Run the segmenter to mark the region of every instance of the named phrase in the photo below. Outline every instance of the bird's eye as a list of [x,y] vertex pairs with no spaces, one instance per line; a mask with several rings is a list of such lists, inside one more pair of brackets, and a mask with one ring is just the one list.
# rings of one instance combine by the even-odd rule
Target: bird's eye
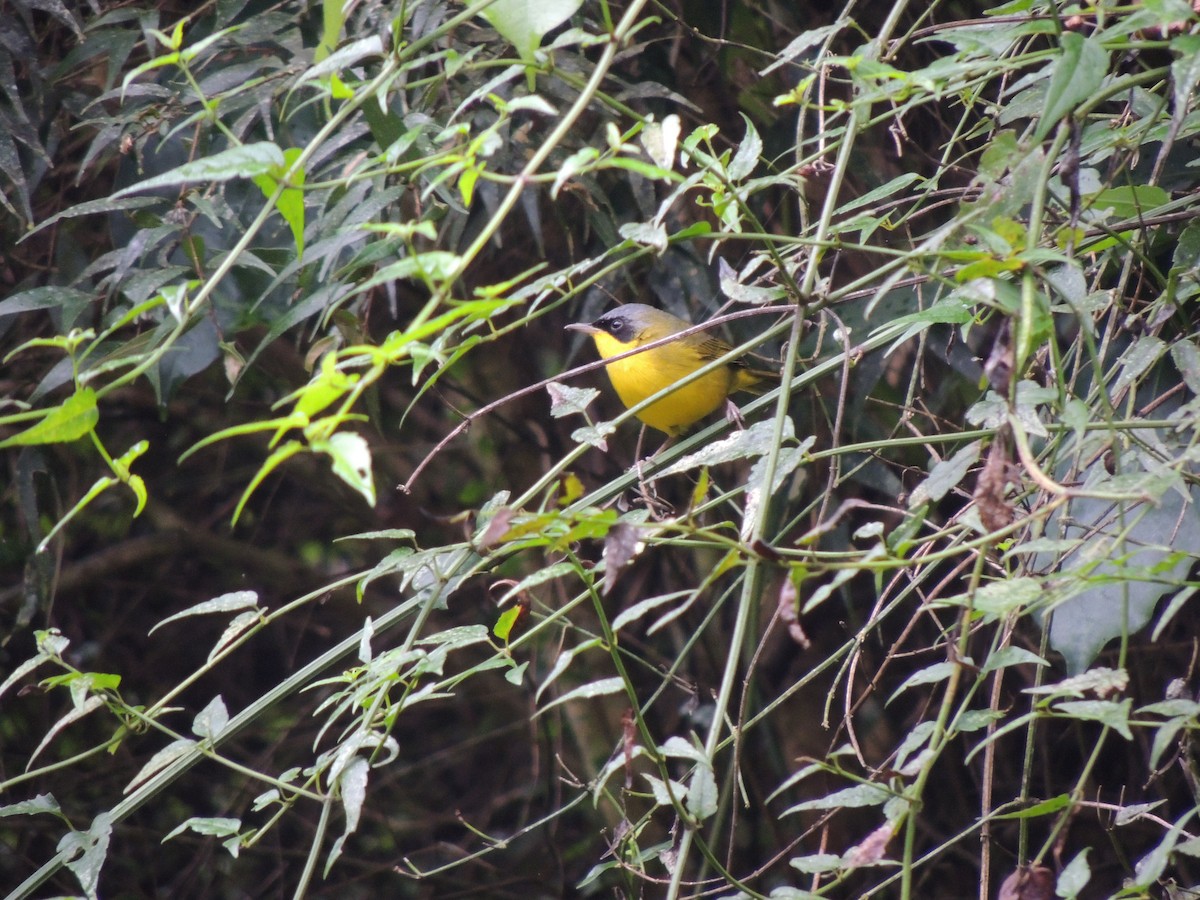
[[622,333],[627,327],[627,322],[625,317],[608,315],[595,322],[596,326],[618,339],[622,339]]

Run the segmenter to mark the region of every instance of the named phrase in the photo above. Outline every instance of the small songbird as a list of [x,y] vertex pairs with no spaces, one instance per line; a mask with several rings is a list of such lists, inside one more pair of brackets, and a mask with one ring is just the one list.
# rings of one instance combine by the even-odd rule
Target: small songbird
[[[614,388],[626,407],[631,407],[684,378],[730,351],[730,346],[720,339],[700,333],[693,333],[677,340],[608,364],[606,368]],[[778,383],[780,376],[770,371],[750,368],[743,360],[736,359],[676,389],[636,414],[644,423],[673,437],[723,405],[732,392],[744,390],[754,391],[761,383]],[[601,357],[606,359],[690,328],[690,323],[667,312],[642,304],[626,304],[606,313],[592,324],[575,323],[565,327],[590,334]]]

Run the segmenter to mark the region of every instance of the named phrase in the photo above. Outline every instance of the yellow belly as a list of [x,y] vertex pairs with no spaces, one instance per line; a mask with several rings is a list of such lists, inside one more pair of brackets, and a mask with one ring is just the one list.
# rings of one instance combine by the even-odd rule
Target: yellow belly
[[[607,370],[614,388],[624,404],[631,407],[686,377],[705,363],[687,349],[669,345],[608,364]],[[678,388],[640,412],[637,417],[649,426],[674,436],[723,405],[734,384],[733,370],[728,366],[723,366]]]

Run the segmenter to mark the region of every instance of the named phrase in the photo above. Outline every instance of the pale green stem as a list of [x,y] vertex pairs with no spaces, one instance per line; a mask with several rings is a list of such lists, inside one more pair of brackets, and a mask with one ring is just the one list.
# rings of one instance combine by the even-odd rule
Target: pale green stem
[[[728,645],[729,651],[705,744],[705,755],[711,767],[721,739],[742,658],[742,652],[752,614],[757,607],[762,574],[761,559],[751,555],[747,560],[737,614]],[[814,238],[814,244],[819,246],[826,238],[837,204],[837,194],[849,168],[851,154],[864,112],[857,104],[852,110]],[[761,489],[768,498],[778,466],[784,423],[787,417],[791,383],[795,372],[796,354],[793,350],[785,361],[776,403],[774,439],[763,466]],[[672,875],[667,894],[668,900],[675,900],[679,897],[695,832],[691,826],[683,830],[672,871]],[[867,52],[871,57],[877,57],[907,5],[904,1],[894,5],[877,38],[872,41]],[[748,544],[761,539],[771,504],[765,500],[759,506],[750,530]],[[819,251],[815,250],[801,285],[801,299],[810,295],[818,277]],[[803,311],[799,306],[793,319],[790,347],[798,347]]]

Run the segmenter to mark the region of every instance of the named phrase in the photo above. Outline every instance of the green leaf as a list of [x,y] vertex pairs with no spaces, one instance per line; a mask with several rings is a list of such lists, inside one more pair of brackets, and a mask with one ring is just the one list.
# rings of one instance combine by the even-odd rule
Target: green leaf
[[137,518],[143,512],[148,500],[148,493],[145,486],[144,480],[138,475],[131,475],[124,481],[134,494],[137,501],[135,509],[133,513],[133,518]]
[[[1177,54],[1177,59],[1171,64],[1171,77],[1175,110],[1186,110],[1191,100],[1192,93],[1200,79],[1200,35],[1192,34],[1179,34],[1172,38],[1170,44],[1171,51]],[[1185,5],[1185,16],[1188,11]]]
[[304,451],[304,447],[300,442],[292,440],[277,448],[258,470],[243,493],[236,507],[231,521],[236,524],[246,504],[256,489],[272,471],[292,456]]
[[415,537],[415,532],[411,529],[385,529],[346,535],[335,538],[335,542],[353,540],[410,540]]
[[655,804],[662,807],[672,807],[672,796],[677,800],[687,794],[687,789],[678,782],[673,780],[668,782],[643,772],[642,776],[650,785]]
[[[674,603],[683,598],[695,596],[689,591],[680,591],[652,597],[639,601],[622,610],[612,621],[612,631],[618,632],[629,624],[638,620],[662,606],[670,603]],[[680,609],[684,609],[688,604],[670,611],[670,615],[675,615]],[[652,633],[657,628],[657,624],[648,629],[648,633]]]
[[287,163],[286,157],[277,145],[271,142],[260,142],[234,147],[211,156],[191,162],[123,189],[111,196],[115,198],[141,191],[184,184],[222,182],[238,178],[251,178],[283,169]]
[[245,632],[251,628],[263,622],[262,611],[255,610],[241,613],[233,618],[227,625],[212,647],[207,656],[207,662],[212,663],[221,652]]
[[1016,577],[987,583],[980,587],[973,596],[962,594],[946,599],[946,604],[963,605],[970,604],[976,612],[983,615],[986,621],[992,621],[1003,618],[1011,612],[1045,599],[1046,591],[1040,580],[1029,577]]
[[45,551],[53,539],[73,518],[90,504],[93,500],[110,487],[120,483],[118,479],[107,477],[102,477],[96,481],[80,500],[61,518],[39,543],[36,552],[40,553]]
[[573,441],[595,447],[603,451],[607,450],[607,438],[617,430],[609,421],[579,428],[572,432],[571,437]]
[[803,32],[795,38],[781,51],[775,55],[775,61],[759,72],[759,76],[765,76],[799,56],[812,47],[825,41],[842,30],[845,26],[845,22],[839,21],[832,24],[826,25]]
[[229,719],[228,711],[221,697],[217,695],[194,719],[192,725],[193,733],[201,738],[214,739],[224,731]]
[[31,800],[17,802],[0,808],[0,818],[17,815],[28,815],[40,813],[47,813],[60,814],[61,808],[51,793],[45,793],[37,796]]
[[1107,73],[1108,67],[1108,53],[1098,39],[1086,39],[1076,32],[1064,32],[1061,36],[1061,52],[1053,67],[1045,101],[1045,112],[1041,115],[1034,137],[1034,141],[1041,141],[1059,121],[1073,112],[1077,106],[1096,95]]
[[762,157],[763,145],[761,138],[748,117],[743,112],[742,117],[746,127],[745,136],[727,169],[727,175],[733,181],[742,181],[750,175]]
[[889,705],[896,697],[909,688],[920,685],[940,682],[946,680],[959,668],[959,664],[951,662],[939,662],[917,671],[907,678],[892,694],[887,700],[885,705]]
[[960,732],[968,733],[984,729],[993,723],[1001,720],[1005,717],[1006,713],[1000,710],[967,710],[955,721],[955,729]]
[[1157,769],[1164,754],[1168,749],[1178,746],[1178,733],[1184,725],[1180,720],[1173,720],[1154,730],[1154,735],[1149,756],[1149,766],[1153,769]]
[[241,820],[236,818],[216,817],[191,817],[171,831],[162,839],[163,843],[187,831],[206,836],[227,837],[238,833],[241,826]]
[[[276,208],[291,228],[298,256],[303,256],[305,219],[304,194],[301,188],[305,180],[305,174],[302,168],[292,172],[288,185],[283,190],[276,202]],[[300,148],[290,148],[284,152],[284,164],[268,173],[252,176],[252,180],[260,189],[266,198],[271,199],[278,187],[280,181],[303,152]]]
[[674,164],[681,128],[679,116],[672,114],[665,117],[661,123],[654,121],[648,123],[640,136],[642,147],[657,167],[663,170],[671,170]]
[[63,859],[68,860],[65,865],[74,874],[86,897],[93,898],[97,896],[98,880],[106,859],[114,823],[112,813],[105,811],[96,815],[87,831],[69,831],[60,841],[57,848]]
[[957,451],[953,456],[941,460],[934,465],[927,479],[916,487],[910,496],[909,503],[910,509],[928,502],[937,503],[952,490],[959,485],[971,467],[978,461],[981,441],[974,441]]
[[1180,591],[1173,597],[1160,614],[1151,633],[1151,641],[1157,641],[1163,630],[1174,618],[1183,607],[1197,592],[1199,586],[1189,585]]
[[458,180],[457,185],[464,207],[470,208],[473,199],[474,187],[484,168],[482,165],[468,166],[462,173]]
[[189,616],[231,612],[249,609],[260,611],[258,604],[258,595],[253,591],[239,591],[230,593],[202,602],[170,616],[160,621],[150,629],[149,634],[153,634],[157,629],[169,623]]
[[600,157],[600,151],[593,147],[588,146],[575,152],[565,159],[559,167],[551,189],[550,195],[552,199],[556,199],[563,186],[577,174],[584,171]]
[[12,295],[0,302],[0,317],[45,309],[60,309],[69,320],[68,324],[73,324],[80,311],[93,300],[92,295],[73,288],[54,286],[46,286],[20,292]]
[[1135,870],[1134,884],[1126,885],[1130,888],[1150,889],[1159,880],[1166,868],[1172,852],[1178,843],[1184,828],[1196,812],[1194,808],[1185,813],[1171,828],[1156,847],[1137,862]]
[[665,252],[669,242],[665,226],[651,222],[646,223],[628,223],[623,225],[618,229],[621,237],[634,243],[651,248],[658,254]]
[[340,40],[344,23],[344,4],[339,0],[322,0],[322,38],[314,54],[314,60],[319,63],[333,52],[337,47]]
[[1143,335],[1123,354],[1121,362],[1121,371],[1112,386],[1112,393],[1116,395],[1139,380],[1162,356],[1167,351],[1167,345],[1161,339],[1151,335]]
[[90,433],[99,419],[95,391],[90,388],[82,388],[57,407],[50,409],[42,420],[24,431],[0,442],[0,448],[11,446],[25,446],[72,442]]
[[[306,416],[294,412],[286,417],[272,420],[252,421],[241,425],[233,426],[208,436],[199,441],[187,449],[178,459],[182,462],[200,450],[214,443],[228,438],[270,430],[276,430],[281,434],[292,428],[301,428],[309,424]],[[278,434],[274,440],[278,440]]]
[[1183,273],[1190,273],[1200,268],[1200,224],[1194,222],[1184,228],[1178,238],[1172,260],[1172,271]]
[[1055,711],[1077,719],[1099,722],[1112,728],[1128,740],[1132,740],[1132,734],[1129,724],[1129,714],[1132,704],[1132,698],[1127,698],[1119,702],[1104,700],[1078,700],[1057,702],[1053,707]]
[[519,664],[511,663],[504,673],[504,677],[507,682],[515,686],[520,687],[524,682],[524,675],[529,665],[529,661],[527,660]]
[[1069,806],[1072,802],[1070,796],[1066,794],[1062,794],[1022,810],[996,815],[996,819],[1021,819],[1034,818],[1053,814]]
[[[698,451],[685,456],[662,471],[663,476],[677,474],[703,466],[710,466],[745,458],[762,456],[772,449],[775,426],[772,420],[756,422],[747,429],[738,431],[728,437],[708,444]],[[785,419],[782,440],[787,441],[794,439],[794,425],[790,417]],[[811,446],[811,440],[805,444]]]
[[507,40],[515,46],[522,59],[530,62],[535,51],[547,33],[568,20],[582,6],[582,0],[495,0],[481,15]]
[[609,677],[588,683],[569,691],[538,710],[539,715],[554,706],[574,700],[581,699],[588,699],[622,692],[624,688],[624,681],[619,677]]
[[1186,385],[1192,393],[1200,396],[1200,350],[1194,342],[1185,338],[1171,345],[1171,356]]
[[[406,257],[381,269],[357,288],[359,293],[364,292],[378,285],[415,276],[423,280],[442,281],[454,275],[458,270],[461,259],[458,255],[449,252],[432,250]],[[404,333],[405,342],[418,339],[423,335],[419,333],[408,334]]]
[[1112,821],[1116,827],[1121,827],[1144,818],[1152,818],[1148,815],[1166,803],[1166,799],[1149,802],[1132,804],[1121,807]]
[[327,877],[334,863],[340,856],[346,839],[357,830],[365,800],[370,767],[368,760],[361,756],[355,756],[337,776],[337,790],[342,802],[344,826],[343,833],[334,841],[326,862],[324,873]]
[[1025,150],[1019,145],[1016,135],[1009,129],[993,135],[981,155],[979,164],[980,174],[994,181],[1016,167],[1025,155]]
[[[360,378],[357,374],[344,372],[336,367],[337,360],[333,354],[327,354],[322,360],[320,372],[311,379],[309,383],[287,398],[296,397],[294,414],[306,420],[316,415],[341,398],[358,384]],[[286,430],[292,424],[280,428]]]
[[111,196],[96,200],[89,201],[75,205],[54,214],[22,236],[23,241],[32,235],[65,219],[105,213],[132,211],[162,204],[163,200],[157,197],[128,197],[118,200]]
[[569,667],[576,655],[600,645],[599,638],[587,641],[577,647],[564,649],[556,658],[549,672],[535,693],[535,702],[540,700],[541,695],[549,685]]
[[835,854],[819,853],[789,860],[789,865],[805,874],[818,874],[837,871],[845,865],[843,857]]
[[199,743],[191,739],[177,739],[155,753],[142,767],[124,789],[124,793],[128,794],[138,786],[181,758],[191,754]]
[[881,785],[866,783],[837,791],[827,796],[800,803],[786,810],[783,815],[810,810],[858,808],[883,805],[895,795]]
[[1088,692],[1103,696],[1111,693],[1123,691],[1127,688],[1129,679],[1128,673],[1123,669],[1114,669],[1106,667],[1098,667],[1055,683],[1025,688],[1021,692],[1036,696],[1065,696],[1084,697]]
[[781,287],[763,287],[755,285],[742,283],[737,272],[722,257],[719,261],[719,281],[721,292],[736,302],[752,305],[764,305],[782,300],[786,297],[786,290]]
[[702,747],[697,746],[680,736],[672,736],[657,748],[658,752],[666,756],[689,760],[702,765],[708,763],[708,759]]
[[890,197],[906,188],[914,182],[922,180],[920,175],[910,172],[898,176],[858,197],[853,199],[838,207],[838,216],[844,216],[854,210],[869,206],[880,200]]
[[513,627],[521,615],[523,610],[519,605],[513,605],[503,611],[500,615],[492,630],[496,637],[507,643]]
[[574,414],[586,414],[586,408],[600,395],[600,391],[594,388],[577,388],[556,382],[550,382],[546,387],[551,399],[551,415],[554,419]]
[[[741,532],[742,540],[749,540],[761,509],[775,497],[795,470],[801,467],[808,459],[808,450],[815,442],[815,436],[809,436],[800,447],[783,447],[778,452],[770,484],[766,480],[768,457],[766,452],[754,463],[746,482],[745,500]],[[773,425],[772,420],[766,420],[762,425]],[[785,419],[790,429],[791,418]]]
[[703,820],[715,815],[718,809],[719,792],[712,767],[706,760],[697,765],[687,792],[685,805],[689,813],[698,820]]
[[1152,210],[1169,202],[1170,196],[1166,191],[1156,185],[1122,185],[1097,192],[1087,197],[1090,208],[1096,211],[1110,210],[1113,218],[1120,220],[1135,220]]
[[132,517],[137,518],[145,508],[148,496],[143,479],[139,476],[130,473],[130,466],[148,450],[150,442],[143,440],[137,442],[121,456],[113,461],[111,467],[117,477],[131,489],[138,501]]
[[1049,666],[1048,662],[1031,651],[1021,647],[1009,645],[1000,649],[985,660],[980,669],[983,674],[1010,666],[1028,664],[1043,667]]

